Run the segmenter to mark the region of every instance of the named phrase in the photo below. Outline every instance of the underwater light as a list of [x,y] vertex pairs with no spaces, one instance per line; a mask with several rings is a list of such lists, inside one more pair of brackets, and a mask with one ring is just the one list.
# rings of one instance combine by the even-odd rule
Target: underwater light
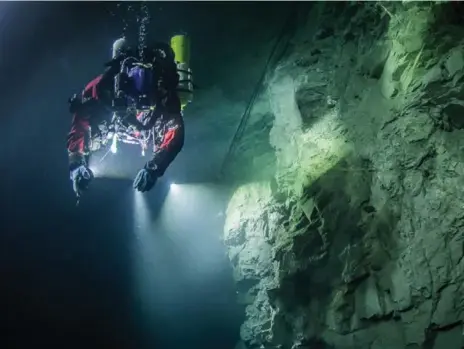
[[117,153],[117,137],[116,132],[113,136],[111,148],[110,149],[112,153]]

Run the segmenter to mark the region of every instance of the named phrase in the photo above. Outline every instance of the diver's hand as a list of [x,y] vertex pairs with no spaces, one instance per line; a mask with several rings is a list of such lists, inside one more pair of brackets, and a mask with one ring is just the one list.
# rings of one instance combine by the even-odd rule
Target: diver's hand
[[156,183],[158,177],[155,170],[143,168],[139,171],[134,180],[133,184],[133,188],[141,192],[145,192],[151,190]]
[[87,167],[83,165],[82,165],[71,171],[70,176],[73,183],[73,189],[75,193],[78,198],[80,197],[83,191],[87,190],[88,187],[94,176],[93,172]]

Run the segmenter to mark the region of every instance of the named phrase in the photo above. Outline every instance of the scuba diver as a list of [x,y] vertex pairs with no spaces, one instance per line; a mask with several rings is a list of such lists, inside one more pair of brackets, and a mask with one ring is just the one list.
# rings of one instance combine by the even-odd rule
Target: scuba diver
[[171,40],[171,44],[158,43],[135,50],[131,49],[124,38],[116,40],[113,45],[112,61],[106,63],[104,72],[89,82],[81,93],[73,95],[69,100],[69,109],[72,115],[72,124],[67,140],[70,176],[78,202],[81,195],[88,187],[95,175],[89,167],[90,154],[111,143],[110,151],[117,153],[117,142],[141,145],[143,156],[149,144],[153,145],[153,156],[137,174],[133,183],[134,189],[143,192],[149,191],[163,174],[182,149],[184,142],[184,125],[182,111],[191,100],[193,89],[191,70],[188,66],[189,54],[188,38],[183,35],[176,35]]

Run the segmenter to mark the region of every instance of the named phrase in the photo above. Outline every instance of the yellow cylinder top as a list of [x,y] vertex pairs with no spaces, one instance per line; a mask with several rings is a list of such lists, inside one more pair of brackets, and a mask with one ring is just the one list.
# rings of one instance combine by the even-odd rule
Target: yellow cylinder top
[[171,38],[171,48],[173,49],[175,56],[175,60],[180,63],[186,63],[188,64],[190,60],[190,42],[189,38],[185,35],[176,35]]

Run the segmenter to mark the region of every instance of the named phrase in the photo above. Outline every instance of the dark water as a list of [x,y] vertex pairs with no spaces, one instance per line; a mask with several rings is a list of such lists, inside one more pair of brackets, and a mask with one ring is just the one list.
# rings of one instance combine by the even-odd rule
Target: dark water
[[[261,73],[263,62],[255,51],[260,40],[269,40],[269,33],[281,31],[281,14],[286,13],[287,3],[158,2],[121,4],[109,2],[0,2],[0,11],[0,179],[0,348],[27,348],[41,346],[65,348],[222,348],[233,348],[238,336],[244,310],[235,305],[235,288],[225,250],[219,239],[222,232],[223,209],[227,202],[228,190],[210,185],[224,156],[217,142],[226,148],[232,135],[226,134],[224,126],[235,124],[234,120],[224,120],[224,112],[239,120],[243,110],[233,103],[246,103],[256,83],[256,72]],[[70,124],[66,100],[102,71],[102,64],[110,58],[112,42],[123,34],[138,46],[155,39],[166,41],[177,32],[188,32],[192,38],[192,64],[196,82],[200,85],[193,110],[199,110],[198,115],[186,116],[186,147],[166,175],[166,183],[162,183],[142,201],[132,193],[131,180],[144,161],[138,151],[122,148],[117,157],[105,163],[114,170],[111,178],[98,178],[77,209],[70,187],[65,143]],[[176,195],[169,191],[169,180],[182,178],[187,182]],[[223,98],[207,100],[200,92],[211,90]]]
[[[79,207],[75,207],[68,179],[66,151],[64,145],[70,122],[66,104],[67,98],[101,70],[101,65],[110,55],[111,43],[124,29],[115,4],[111,11],[101,3],[0,3],[1,60],[0,69],[3,83],[0,87],[1,114],[0,164],[1,168],[0,287],[1,331],[0,348],[28,348],[32,345],[65,348],[99,347],[118,348],[232,348],[238,337],[238,328],[242,311],[235,304],[235,291],[230,268],[222,245],[217,237],[221,234],[222,222],[217,210],[227,199],[218,192],[206,200],[194,195],[188,200],[200,200],[195,205],[196,211],[190,211],[188,205],[174,211],[179,215],[175,226],[169,223],[170,211],[165,211],[165,223],[140,227],[139,217],[129,179],[98,179]],[[147,206],[151,216],[162,212],[161,207],[166,198],[161,187],[157,192],[150,193]],[[131,26],[136,37],[143,25],[159,28],[165,18],[154,22],[145,16],[141,27]]]

